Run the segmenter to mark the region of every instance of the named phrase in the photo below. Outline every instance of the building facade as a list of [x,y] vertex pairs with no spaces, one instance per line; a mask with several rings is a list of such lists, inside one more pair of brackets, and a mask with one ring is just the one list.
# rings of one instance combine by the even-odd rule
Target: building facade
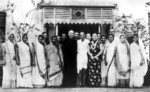
[[114,18],[114,12],[113,12],[116,7],[116,5],[114,4],[96,4],[90,3],[86,4],[78,3],[60,4],[58,0],[58,2],[56,2],[50,3],[52,2],[46,3],[44,2],[40,4],[40,8],[42,9],[42,22],[43,30],[47,32],[50,35],[48,36],[57,35],[62,35],[60,34],[65,33],[67,34],[69,30],[74,30],[75,32],[79,32],[83,31],[86,33],[100,33],[104,35],[108,35],[109,31],[112,26]]

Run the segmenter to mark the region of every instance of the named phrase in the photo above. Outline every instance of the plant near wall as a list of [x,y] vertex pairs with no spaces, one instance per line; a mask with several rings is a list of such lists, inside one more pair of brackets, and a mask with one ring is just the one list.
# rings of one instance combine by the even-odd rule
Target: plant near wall
[[[127,37],[132,36],[134,35],[132,34],[138,34],[139,36],[142,40],[146,40],[149,39],[148,32],[146,29],[146,27],[147,25],[142,24],[142,20],[143,21],[145,20],[141,18],[134,20],[132,16],[133,15],[126,16],[128,15],[122,14],[122,16],[115,16],[115,20],[114,23],[118,23],[116,27],[115,26],[114,30],[119,31],[127,36]],[[132,21],[132,23],[129,22]]]
[[[9,31],[11,31],[15,34],[15,38],[19,40],[16,41],[20,41],[23,34],[26,33],[27,33],[28,35],[29,31],[33,30],[31,31],[37,30],[35,31],[39,31],[39,29],[35,27],[35,24],[31,25],[30,23],[23,22],[18,24],[18,26],[14,19],[13,13],[14,13],[16,7],[14,3],[9,1],[10,0],[8,0],[7,5],[7,9],[4,11],[8,14],[6,15],[11,17],[11,20],[9,20],[6,22],[10,21],[12,22],[8,25],[12,28],[10,28],[11,30]],[[35,9],[33,9],[26,13],[26,20],[32,12],[34,12],[40,8],[36,5],[39,5],[33,0],[31,0],[31,1],[35,7]],[[32,18],[34,15],[33,13]],[[31,20],[32,22],[32,19]]]

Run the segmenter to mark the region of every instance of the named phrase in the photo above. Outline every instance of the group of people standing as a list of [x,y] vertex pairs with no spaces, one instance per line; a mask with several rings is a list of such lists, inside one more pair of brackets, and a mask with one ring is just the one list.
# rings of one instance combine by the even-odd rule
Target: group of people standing
[[147,71],[147,62],[144,56],[144,51],[139,44],[138,35],[133,35],[133,41],[130,45],[127,41],[125,35],[120,35],[118,42],[114,41],[115,36],[113,34],[109,34],[107,41],[105,34],[99,37],[99,35],[95,33],[91,34],[87,33],[81,32],[77,35],[72,29],[68,33],[68,39],[65,33],[60,36],[52,36],[50,39],[45,32],[42,34],[37,35],[35,41],[31,41],[26,33],[22,35],[22,39],[18,42],[14,42],[15,37],[14,34],[10,34],[8,39],[4,44],[0,39],[0,65],[3,65],[3,75],[2,88],[28,88],[59,87],[86,87],[84,86],[91,87],[133,87],[142,87],[144,81],[144,77]]
[[1,42],[1,56],[2,56],[0,64],[3,65],[3,74],[2,87],[5,88],[34,88],[32,87],[38,88],[42,88],[48,86],[48,87],[53,86],[60,86],[62,83],[63,76],[62,72],[63,58],[61,49],[60,45],[56,43],[56,38],[55,36],[51,38],[49,43],[47,45],[47,41],[45,38],[45,34],[47,33],[44,33],[37,36],[35,42],[30,42],[30,40],[28,38],[28,34],[23,34],[22,37],[21,41],[17,42],[14,42],[15,36],[14,34],[10,34],[8,40],[4,43],[2,44]]

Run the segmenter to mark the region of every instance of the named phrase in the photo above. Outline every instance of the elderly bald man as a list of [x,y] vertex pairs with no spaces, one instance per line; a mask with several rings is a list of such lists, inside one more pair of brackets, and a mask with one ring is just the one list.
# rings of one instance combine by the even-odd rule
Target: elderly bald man
[[77,65],[78,79],[78,84],[77,82],[78,86],[83,87],[85,86],[86,70],[87,68],[88,58],[87,51],[88,53],[88,46],[90,41],[85,38],[85,33],[84,32],[80,32],[80,38],[77,42],[77,53],[78,51],[77,58]]
[[77,60],[76,62],[77,58],[77,42],[74,38],[74,32],[75,31],[71,30],[68,32],[68,36],[70,36],[65,40],[63,45],[64,57],[64,70],[63,74],[64,72],[63,86],[67,87],[71,87],[69,86],[73,87],[76,86],[77,76]]

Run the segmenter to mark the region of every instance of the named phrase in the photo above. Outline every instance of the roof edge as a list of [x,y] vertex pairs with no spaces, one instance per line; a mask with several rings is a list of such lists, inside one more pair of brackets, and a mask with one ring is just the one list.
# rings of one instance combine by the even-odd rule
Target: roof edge
[[73,8],[74,7],[87,8],[92,8],[90,7],[95,8],[116,8],[117,6],[117,4],[109,5],[55,5],[42,3],[40,4],[39,5],[40,8],[47,7],[68,7]]

